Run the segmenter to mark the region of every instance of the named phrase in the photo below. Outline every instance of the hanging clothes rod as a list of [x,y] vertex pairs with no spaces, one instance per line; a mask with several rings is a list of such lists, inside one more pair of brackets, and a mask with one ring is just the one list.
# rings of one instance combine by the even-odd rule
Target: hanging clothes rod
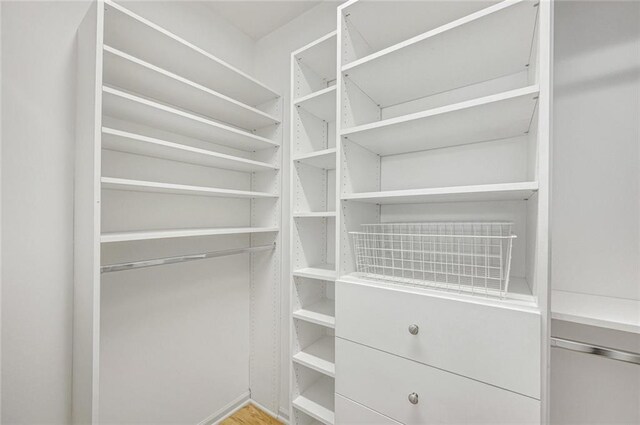
[[103,265],[100,269],[101,273],[105,273],[121,271],[163,265],[192,261],[246,253],[251,253],[272,250],[276,247],[274,242],[273,244],[251,247],[216,251],[204,253],[153,259],[107,265]]
[[566,339],[551,337],[551,346],[578,352],[605,357],[609,359],[626,362],[638,365],[640,365],[640,354],[631,352],[623,351],[605,347],[593,345],[581,342]]

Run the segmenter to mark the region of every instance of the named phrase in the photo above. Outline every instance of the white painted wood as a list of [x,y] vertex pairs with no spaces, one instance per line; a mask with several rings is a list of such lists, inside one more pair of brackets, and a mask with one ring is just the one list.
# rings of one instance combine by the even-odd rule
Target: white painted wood
[[102,128],[102,148],[115,151],[133,153],[133,154],[165,159],[203,166],[248,172],[275,170],[280,168],[276,165],[262,162],[181,144],[107,127]]
[[297,61],[302,62],[305,66],[313,71],[318,76],[327,81],[335,79],[336,67],[336,31],[334,31],[293,52],[292,55]]
[[334,211],[331,211],[327,212],[294,212],[293,215],[294,218],[327,218],[336,217],[336,212]]
[[507,0],[402,42],[344,66],[341,70],[359,87],[378,104],[385,107],[483,81],[523,71],[529,63],[537,10],[532,1],[524,0]]
[[293,317],[296,319],[305,321],[330,328],[335,328],[335,309],[333,300],[325,299],[300,309],[293,312]]
[[103,102],[104,114],[114,118],[133,121],[148,126],[210,142],[243,150],[254,150],[277,146],[278,143],[263,137],[255,135],[203,117],[133,95],[105,86],[103,90]]
[[319,151],[303,154],[297,155],[293,157],[293,162],[298,162],[327,170],[336,169],[336,148],[330,148]]
[[360,424],[361,425],[400,425],[400,423],[392,419],[378,413],[371,409],[353,401],[339,394],[336,394],[335,401],[335,413],[336,423],[344,425]]
[[101,177],[102,190],[118,190],[148,192],[167,193],[182,195],[224,197],[254,199],[252,198],[278,198],[277,194],[217,188],[177,184],[136,180],[107,177]]
[[[515,305],[500,307],[484,304],[481,299],[458,300],[440,296],[433,296],[400,287],[396,290],[365,283],[350,283],[338,280],[336,284],[336,336],[353,341],[480,381],[535,398],[540,398],[540,314],[533,308]],[[408,327],[414,324],[419,326],[419,332],[416,336],[409,333]]]
[[105,19],[107,23],[105,34],[106,44],[188,79],[249,105],[254,106],[278,97],[277,93],[260,82],[222,60],[120,5],[108,0],[106,2]]
[[102,233],[100,240],[103,243],[147,240],[192,237],[201,236],[234,235],[260,233],[273,233],[279,230],[277,227],[247,227],[245,228],[206,228],[186,229],[164,230],[150,230],[140,231],[118,232]]
[[73,358],[73,378],[71,416],[73,424],[92,424],[98,422],[99,401],[100,345],[100,232],[101,218],[100,203],[101,199],[100,186],[101,163],[100,158],[101,129],[102,57],[104,10],[102,0],[92,3],[78,30],[77,39],[77,86],[76,139],[74,219],[74,237]]
[[336,86],[334,85],[294,100],[294,106],[305,109],[306,111],[327,122],[335,121],[336,117],[335,111],[336,107]]
[[481,201],[520,200],[525,200],[531,197],[538,189],[538,184],[533,182],[495,184],[468,186],[461,186],[442,188],[414,189],[346,194],[342,195],[342,200],[348,200],[381,204],[419,203],[432,202],[458,202]]
[[[344,396],[379,412],[402,423],[420,425],[429,423],[450,424],[539,424],[540,401],[534,399],[396,356],[339,338],[336,339],[336,393]],[[412,392],[418,394],[418,404],[409,403],[408,397]]]
[[319,280],[332,281],[336,281],[337,275],[334,265],[326,264],[313,267],[309,267],[298,269],[293,271],[293,276],[301,277]]
[[335,337],[331,336],[325,336],[293,355],[293,361],[297,363],[315,370],[330,377],[335,377]]
[[307,414],[325,425],[334,425],[334,388],[333,379],[326,377],[322,377],[307,389],[300,395],[294,399],[292,403],[295,408]]
[[120,51],[109,46],[104,46],[104,83],[149,98],[239,127],[249,130],[281,123],[278,119],[250,106],[244,104],[210,89]]
[[529,131],[538,97],[538,86],[528,87],[407,115],[342,130],[342,136],[380,155],[388,155],[454,146],[464,144],[521,136]]

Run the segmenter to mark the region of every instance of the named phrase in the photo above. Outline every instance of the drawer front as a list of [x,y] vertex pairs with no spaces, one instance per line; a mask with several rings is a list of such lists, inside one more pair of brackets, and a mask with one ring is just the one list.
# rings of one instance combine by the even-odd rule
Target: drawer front
[[[541,319],[537,312],[511,309],[468,301],[361,284],[337,281],[336,286],[336,335],[343,338],[456,373],[539,399],[540,395],[540,343]],[[409,332],[410,325],[417,325],[418,329],[415,335]]]
[[[540,416],[540,402],[534,399],[412,361],[339,338],[336,338],[336,392],[341,395],[405,424],[538,424]],[[417,394],[417,404],[410,403],[408,396],[413,393]]]
[[336,424],[343,425],[353,425],[357,424],[362,425],[401,425],[401,424],[370,409],[344,397],[336,394],[335,403],[335,412]]

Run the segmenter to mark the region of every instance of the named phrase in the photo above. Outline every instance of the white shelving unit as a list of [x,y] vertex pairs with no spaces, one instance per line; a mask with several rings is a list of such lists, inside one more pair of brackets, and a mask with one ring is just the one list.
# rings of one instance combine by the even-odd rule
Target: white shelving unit
[[[271,294],[279,294],[281,157],[281,100],[278,94],[253,78],[206,51],[120,5],[108,0],[93,3],[78,33],[78,77],[76,191],[73,422],[87,424],[100,423],[100,311],[105,301],[101,299],[101,266],[116,262],[124,264],[168,252],[178,257],[199,253],[203,246],[229,246],[236,255],[247,255],[247,287],[251,293],[247,302],[272,303],[264,309],[278,311],[278,299]],[[256,331],[251,328],[249,366],[253,381],[272,382],[273,389],[258,384],[251,395],[258,398],[279,392],[277,371],[271,366],[278,361],[277,321],[271,324],[274,337],[267,340],[255,338]],[[328,359],[320,347],[309,352],[306,361]],[[109,275],[109,282],[117,281],[120,275]],[[272,245],[274,249],[244,249]],[[190,277],[188,271],[181,274],[186,282]],[[319,315],[325,310],[311,310]],[[260,326],[255,319],[250,326]]]
[[337,276],[335,263],[336,207],[337,188],[336,183],[337,154],[336,142],[336,33],[333,32],[292,53],[291,60],[291,160],[291,257],[291,397],[292,401],[290,423],[295,425],[334,424],[333,403],[334,392],[333,379],[335,375],[334,344],[335,313],[334,296],[334,282]]

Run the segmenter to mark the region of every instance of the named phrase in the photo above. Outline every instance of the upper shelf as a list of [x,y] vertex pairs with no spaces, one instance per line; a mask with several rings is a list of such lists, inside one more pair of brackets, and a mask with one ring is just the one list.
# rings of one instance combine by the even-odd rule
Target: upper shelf
[[535,109],[539,92],[537,85],[485,97],[373,123],[345,129],[341,135],[379,155],[389,155],[501,139],[523,135],[528,131]]
[[331,148],[322,150],[309,153],[301,154],[293,157],[293,161],[303,163],[315,167],[329,170],[336,169],[336,148]]
[[336,119],[336,85],[331,86],[295,100],[294,105],[327,122],[334,122]]
[[497,4],[350,63],[342,67],[346,80],[352,82],[382,108],[519,72],[526,70],[529,63],[532,43],[536,24],[537,6],[529,0],[513,0]]
[[115,89],[104,86],[103,91],[103,113],[108,116],[128,121],[136,122],[150,127],[165,130],[175,134],[180,134],[216,144],[228,146],[237,149],[249,151],[278,146],[276,142],[254,134],[181,110]]
[[255,106],[280,97],[276,92],[250,76],[202,49],[110,0],[105,0],[105,21],[104,40],[105,44],[202,85],[246,104]]
[[272,233],[280,231],[277,227],[246,227],[232,228],[229,227],[225,228],[200,228],[180,229],[158,230],[127,231],[121,232],[108,232],[101,235],[101,243],[136,241],[141,240],[149,240],[175,238],[211,236],[262,233]]
[[109,46],[104,45],[104,83],[110,86],[114,86],[179,107],[247,130],[251,130],[280,123],[278,119],[250,106],[244,104],[201,85],[141,60]]
[[318,76],[328,81],[336,79],[336,71],[337,67],[336,62],[337,57],[336,30],[292,53],[297,60],[311,70]]

